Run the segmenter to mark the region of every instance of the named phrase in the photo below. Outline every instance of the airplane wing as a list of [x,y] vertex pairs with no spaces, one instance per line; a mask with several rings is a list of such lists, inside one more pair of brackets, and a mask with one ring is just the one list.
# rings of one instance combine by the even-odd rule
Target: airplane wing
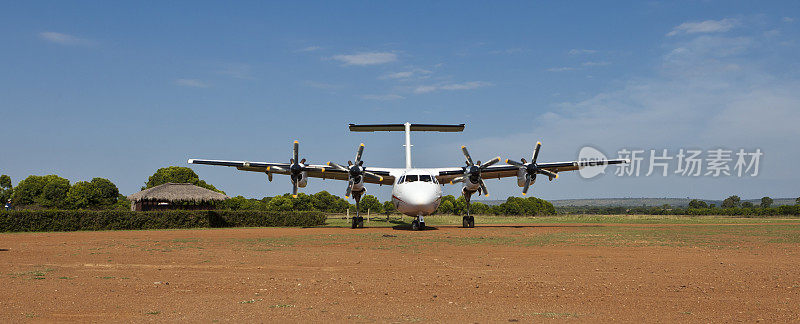
[[[612,159],[610,160],[576,161],[545,163],[538,163],[539,168],[547,170],[556,173],[567,171],[573,171],[588,167],[619,164],[627,163],[626,159]],[[520,167],[512,165],[495,165],[487,168],[481,172],[482,179],[491,179],[517,176]],[[464,167],[457,167],[453,168],[437,168],[438,173],[437,180],[443,184],[450,183],[451,180],[462,175],[464,171]]]
[[[242,171],[260,172],[264,173],[289,175],[290,163],[284,163],[259,162],[239,161],[217,160],[195,159],[189,159],[188,163],[193,164],[197,164],[221,166],[234,167]],[[348,181],[348,173],[327,165],[305,165],[312,170],[307,171],[307,176],[315,178],[341,180]],[[365,177],[363,182],[377,184],[393,185],[395,178],[395,170],[401,169],[381,168],[373,168],[367,167],[366,170],[383,177],[382,181],[375,180]]]

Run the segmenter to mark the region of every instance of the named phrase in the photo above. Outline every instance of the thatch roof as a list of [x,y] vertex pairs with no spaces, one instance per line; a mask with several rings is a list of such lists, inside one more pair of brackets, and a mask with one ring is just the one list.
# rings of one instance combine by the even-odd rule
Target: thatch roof
[[187,183],[167,183],[135,193],[127,197],[131,201],[151,200],[164,201],[191,201],[196,202],[219,201],[230,198],[223,194]]

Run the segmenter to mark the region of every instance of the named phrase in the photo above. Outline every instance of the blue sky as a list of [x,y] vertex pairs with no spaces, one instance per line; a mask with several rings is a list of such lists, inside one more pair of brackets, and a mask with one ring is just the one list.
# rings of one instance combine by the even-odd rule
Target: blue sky
[[[367,166],[402,167],[402,133],[349,134],[347,123],[415,122],[468,124],[463,134],[413,134],[415,167],[459,166],[464,162],[458,147],[468,145],[476,159],[529,156],[535,141],[543,141],[542,161],[573,160],[582,146],[591,145],[613,158],[621,148],[669,149],[672,155],[680,148],[763,150],[758,177],[615,177],[611,172],[590,181],[572,174],[534,184],[533,194],[547,199],[606,197],[688,197],[723,198],[734,193],[746,198],[799,196],[797,171],[800,110],[800,3],[795,1],[755,2],[717,1],[600,3],[595,1],[545,4],[529,2],[328,2],[324,3],[210,2],[27,2],[0,3],[0,136],[4,141],[0,161],[0,173],[10,174],[15,183],[30,174],[58,174],[76,182],[98,176],[113,180],[124,194],[134,193],[159,166],[185,165],[189,157],[261,161],[289,161],[292,140],[301,140],[301,154],[313,163],[351,160],[358,143],[365,142]],[[286,177],[267,184],[264,175],[208,166],[191,166],[200,176],[230,194],[257,197],[286,193],[291,187]],[[513,179],[488,181],[493,199],[520,194]],[[340,195],[346,186],[342,182],[312,180],[305,192],[327,190]],[[368,187],[384,201],[389,197],[387,188]]]

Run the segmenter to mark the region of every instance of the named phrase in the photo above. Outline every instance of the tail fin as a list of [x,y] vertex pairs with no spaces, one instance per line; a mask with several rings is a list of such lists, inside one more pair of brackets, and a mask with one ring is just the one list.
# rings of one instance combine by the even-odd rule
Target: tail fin
[[466,124],[459,124],[455,125],[449,124],[412,124],[408,122],[404,124],[365,124],[361,125],[353,124],[349,124],[350,131],[357,132],[393,131],[405,131],[406,169],[411,169],[411,153],[410,132],[415,131],[457,132],[462,132]]

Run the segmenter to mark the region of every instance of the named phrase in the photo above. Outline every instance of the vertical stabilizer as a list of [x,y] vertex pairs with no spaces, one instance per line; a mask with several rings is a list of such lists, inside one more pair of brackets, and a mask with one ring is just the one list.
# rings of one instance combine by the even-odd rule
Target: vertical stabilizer
[[412,167],[411,156],[411,148],[410,133],[413,131],[426,131],[449,132],[462,132],[466,124],[449,125],[441,124],[414,124],[407,122],[403,124],[363,124],[365,125],[350,124],[349,127],[350,131],[359,132],[392,131],[405,131],[405,152],[406,162],[405,167],[409,169]]

